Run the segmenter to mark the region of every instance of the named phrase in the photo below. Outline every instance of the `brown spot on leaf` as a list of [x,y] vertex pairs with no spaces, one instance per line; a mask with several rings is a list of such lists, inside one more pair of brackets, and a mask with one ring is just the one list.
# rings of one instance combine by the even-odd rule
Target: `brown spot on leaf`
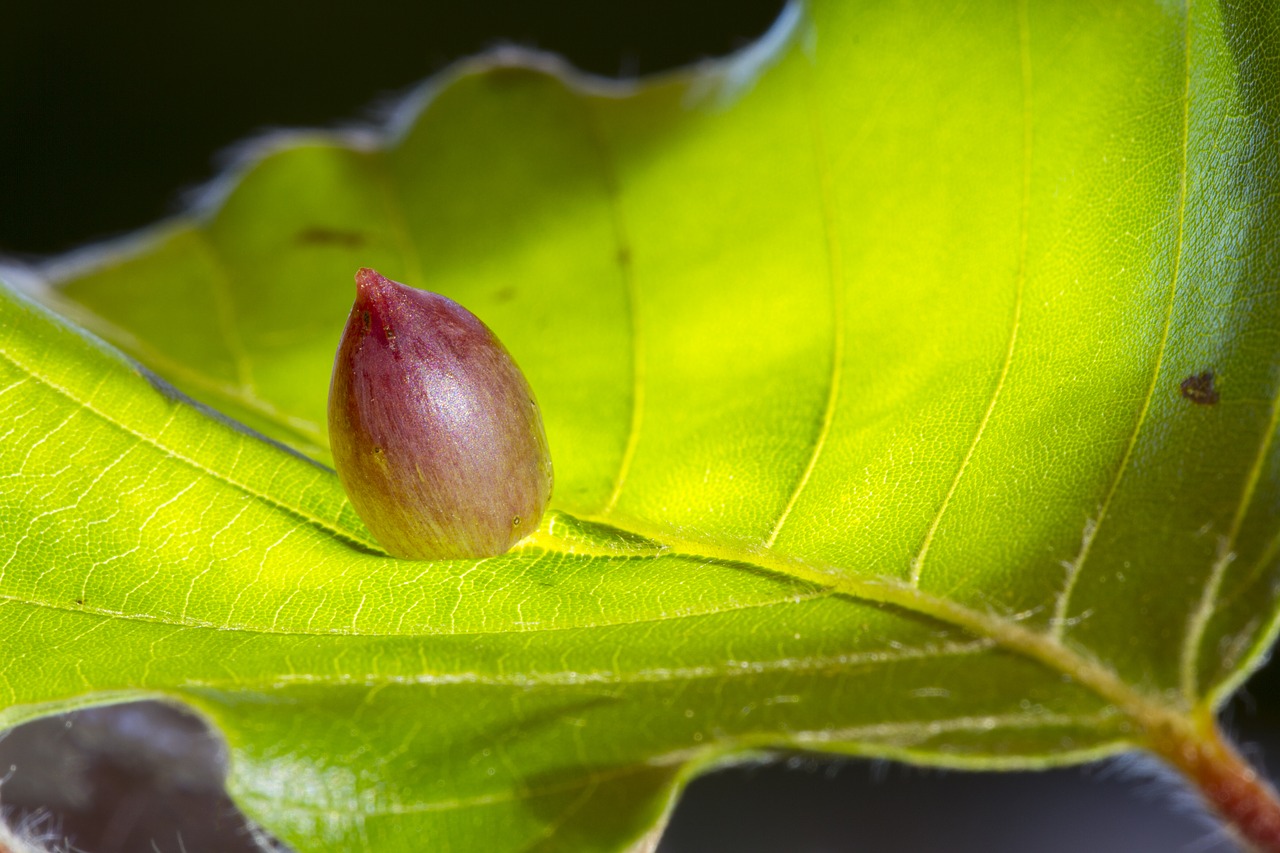
[[493,292],[493,297],[496,302],[501,303],[505,303],[510,301],[516,296],[516,290],[512,285],[506,285]]
[[1186,377],[1180,384],[1180,391],[1182,396],[1197,405],[1215,405],[1219,400],[1219,394],[1215,386],[1215,374],[1211,371],[1205,371]]
[[366,236],[358,231],[340,229],[321,226],[311,226],[298,232],[295,238],[297,243],[305,245],[317,245],[336,246],[353,249],[363,246],[366,242]]

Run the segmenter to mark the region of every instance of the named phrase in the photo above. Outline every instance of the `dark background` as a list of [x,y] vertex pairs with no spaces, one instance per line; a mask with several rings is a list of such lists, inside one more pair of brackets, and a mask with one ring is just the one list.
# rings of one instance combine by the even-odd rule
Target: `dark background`
[[[277,127],[327,126],[367,115],[370,105],[398,94],[454,59],[500,43],[517,43],[562,53],[580,68],[601,74],[633,76],[728,52],[763,32],[780,10],[777,0],[629,3],[374,3],[334,11],[302,2],[227,2],[205,8],[179,3],[72,4],[7,0],[0,22],[0,254],[33,258],[136,229],[179,209],[181,193],[215,175],[218,151],[256,132]],[[723,771],[692,783],[676,811],[661,852],[816,853],[830,851],[1022,851],[1112,853],[1232,850],[1172,780],[1148,762],[1131,760],[1039,774],[946,773],[875,762],[800,758]],[[220,745],[195,722],[153,704],[92,711],[33,724],[0,741],[0,771],[11,768],[0,795],[6,811],[68,834],[88,853],[226,850],[246,845],[246,831],[217,787]],[[1230,707],[1228,721],[1254,757],[1280,748],[1280,674],[1264,671]]]

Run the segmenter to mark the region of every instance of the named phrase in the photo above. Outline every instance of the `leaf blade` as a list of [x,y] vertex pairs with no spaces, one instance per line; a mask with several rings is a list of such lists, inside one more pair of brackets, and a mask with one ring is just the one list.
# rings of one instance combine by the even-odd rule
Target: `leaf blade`
[[[54,611],[19,583],[6,606],[15,626],[35,618],[63,632],[62,676],[43,685],[11,675],[21,708],[153,689],[187,698],[224,724],[237,759],[235,784],[260,815],[302,845],[408,844],[424,831],[463,846],[505,814],[521,823],[500,841],[515,849],[564,840],[616,848],[662,810],[687,770],[742,749],[826,748],[969,766],[1034,766],[1094,756],[1142,741],[1142,727],[1218,701],[1264,649],[1275,557],[1275,263],[1261,248],[1275,231],[1273,131],[1275,69],[1243,7],[1196,6],[1179,15],[1134,4],[1103,11],[1027,3],[926,16],[889,4],[853,10],[825,4],[772,36],[773,52],[621,93],[587,89],[543,68],[465,69],[426,101],[422,115],[387,148],[314,138],[247,167],[219,210],[60,285],[59,299],[77,300],[191,391],[250,413],[273,437],[320,447],[324,376],[350,292],[336,270],[375,258],[469,302],[508,343],[539,391],[562,478],[555,515],[527,548],[485,565],[390,566],[286,515],[292,493],[342,518],[331,476],[301,488],[275,477],[306,464],[256,442],[252,508],[272,530],[202,560],[184,559],[147,516],[218,514],[202,484],[134,465],[148,498],[133,515],[160,557],[122,556],[132,589],[94,588],[117,608],[171,614],[181,581],[213,564],[232,566],[221,588],[199,595],[209,624],[120,625],[108,615]],[[183,270],[207,296],[166,326],[134,288],[164,283],[147,265]],[[226,481],[240,469],[233,435],[203,421],[186,436]],[[1179,379],[1209,368],[1221,378],[1222,403],[1201,408],[1179,395]],[[291,771],[335,805],[318,815],[280,797]],[[27,518],[70,505],[63,492],[5,493]],[[119,373],[117,411],[134,414],[151,390]],[[75,638],[84,630],[119,637],[128,665]],[[22,543],[32,577],[68,556]],[[609,827],[592,804],[623,801],[638,810]],[[442,797],[420,768],[438,760],[455,792]],[[506,763],[483,766],[485,730],[501,744]],[[516,721],[541,720],[527,743],[509,742]],[[16,439],[3,455],[11,473],[27,474]],[[77,473],[130,483],[104,461]],[[437,821],[436,801],[472,805]],[[414,727],[425,701],[435,728]]]

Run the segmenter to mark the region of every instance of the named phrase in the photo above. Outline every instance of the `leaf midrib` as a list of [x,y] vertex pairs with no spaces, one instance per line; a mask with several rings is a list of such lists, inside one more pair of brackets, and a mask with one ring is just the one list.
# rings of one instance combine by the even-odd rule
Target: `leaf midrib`
[[[785,558],[765,548],[742,550],[710,542],[676,538],[669,530],[645,529],[638,522],[620,526],[610,517],[585,517],[590,522],[624,528],[668,547],[670,555],[742,563],[862,601],[891,605],[959,627],[1072,677],[1105,699],[1118,705],[1139,722],[1182,716],[1183,708],[1170,708],[1156,696],[1147,695],[1127,685],[1115,671],[1049,635],[1029,629],[994,613],[983,613],[923,591],[893,578],[853,578],[842,567],[817,565],[794,558]],[[290,505],[210,468],[118,420],[0,348],[0,357],[44,386],[139,441],[253,497],[359,546],[366,542],[297,506]]]
[[1114,670],[1082,651],[1071,647],[1049,633],[1033,630],[995,612],[983,612],[925,591],[896,578],[880,576],[861,577],[849,575],[842,567],[817,565],[801,559],[783,556],[764,548],[741,550],[711,542],[680,538],[670,532],[630,521],[625,526],[608,517],[585,517],[589,522],[619,527],[670,547],[670,555],[698,559],[720,560],[750,565],[760,570],[828,588],[831,593],[865,602],[892,606],[951,625],[1017,653],[1068,676],[1092,690],[1103,699],[1112,702],[1144,726],[1165,722],[1169,716],[1184,718],[1188,710],[1180,704],[1170,705],[1162,693],[1143,691],[1127,684]]

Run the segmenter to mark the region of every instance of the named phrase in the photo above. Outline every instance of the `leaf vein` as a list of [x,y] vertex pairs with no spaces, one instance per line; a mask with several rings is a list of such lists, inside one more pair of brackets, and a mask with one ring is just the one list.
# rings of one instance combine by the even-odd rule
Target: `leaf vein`
[[846,322],[844,273],[837,223],[837,207],[820,114],[812,96],[810,80],[806,87],[809,128],[818,180],[832,309],[832,342],[831,367],[826,398],[820,422],[805,467],[764,543],[766,548],[773,547],[812,476],[826,444],[833,423],[842,385]]
[[[1246,479],[1238,505],[1228,532],[1219,544],[1219,551],[1196,607],[1189,616],[1187,630],[1181,655],[1182,688],[1185,700],[1194,703],[1199,688],[1198,658],[1209,623],[1216,608],[1218,594],[1227,570],[1234,561],[1236,542],[1260,481],[1277,432],[1280,428],[1280,386],[1272,398],[1268,423]],[[1274,556],[1274,549],[1280,542],[1280,534],[1276,535],[1247,576],[1252,579]]]
[[1067,577],[1056,602],[1050,631],[1059,640],[1065,632],[1070,602],[1084,565],[1126,473],[1154,399],[1168,346],[1184,253],[1188,174],[1191,79],[1191,45],[1190,0],[1185,6],[1184,41],[1184,88],[1182,102],[1181,143],[1176,234],[1173,269],[1170,282],[1163,326],[1150,381],[1141,407],[1118,466],[1096,515],[1086,526],[1081,548],[1075,560],[1067,564]]
[[613,233],[618,270],[624,291],[631,348],[631,402],[627,434],[618,468],[610,491],[600,512],[604,516],[611,514],[616,507],[631,471],[641,434],[645,410],[645,401],[647,357],[638,289],[633,267],[631,242],[622,204],[619,177],[604,136],[597,123],[586,95],[579,93],[576,101],[581,107],[586,134],[596,152],[609,210],[610,224]]
[[[87,399],[82,399],[72,391],[39,372],[6,350],[0,348],[0,357],[44,386],[98,418],[104,423],[125,433],[141,443],[151,447],[164,455],[189,466],[217,481],[243,492],[252,497],[304,521],[338,538],[372,550],[378,550],[374,543],[367,541],[352,531],[340,528],[301,507],[288,504],[257,489],[244,482],[213,469],[123,422],[95,406]],[[241,441],[252,440],[245,436],[240,436]]]
[[251,359],[240,336],[236,321],[236,308],[232,292],[230,271],[222,252],[203,226],[197,226],[191,229],[210,264],[212,284],[211,290],[215,305],[215,312],[219,328],[228,352],[235,366],[237,382],[247,397],[256,399],[257,395]]
[[943,519],[984,435],[1007,381],[1016,348],[1020,328],[1027,269],[1027,254],[1030,208],[1032,145],[1032,99],[1030,33],[1026,0],[1019,0],[1018,10],[1021,80],[1023,103],[1023,153],[1017,265],[1013,314],[1003,360],[995,386],[977,429],[938,509],[933,517],[918,551],[910,564],[910,584],[919,586],[925,560]]
[[704,680],[746,678],[774,673],[836,672],[855,668],[934,658],[975,656],[997,648],[993,640],[984,638],[960,642],[947,642],[916,648],[905,648],[832,655],[764,660],[727,661],[718,665],[652,668],[627,672],[615,670],[567,670],[555,672],[498,674],[471,672],[429,672],[406,675],[371,673],[358,676],[345,673],[323,674],[298,672],[261,679],[205,679],[186,681],[183,686],[189,688],[306,685],[358,685],[370,687],[412,685],[443,686],[463,684],[500,687],[507,686],[523,688],[577,686],[592,684],[618,686]]
[[[613,768],[586,772],[580,778],[533,786],[517,781],[508,788],[464,797],[428,801],[383,803],[372,807],[351,797],[349,809],[319,804],[312,800],[299,800],[281,796],[277,791],[237,790],[238,798],[261,801],[299,813],[342,818],[351,814],[388,816],[459,810],[494,805],[567,793],[663,768],[683,765],[711,751],[708,747],[672,751]],[[899,723],[879,723],[847,728],[837,732],[845,742],[879,738],[890,742],[881,745],[892,747],[903,738],[924,740],[937,734],[974,731],[979,732],[1002,728],[1022,730],[1039,726],[1096,728],[1110,719],[1105,715],[1033,714],[1015,714],[963,717],[932,721],[907,721]],[[743,738],[739,746],[759,749],[782,748],[797,743],[817,743],[819,739],[806,737],[825,733],[797,732],[761,741],[759,737]],[[715,751],[726,747],[722,743]]]

